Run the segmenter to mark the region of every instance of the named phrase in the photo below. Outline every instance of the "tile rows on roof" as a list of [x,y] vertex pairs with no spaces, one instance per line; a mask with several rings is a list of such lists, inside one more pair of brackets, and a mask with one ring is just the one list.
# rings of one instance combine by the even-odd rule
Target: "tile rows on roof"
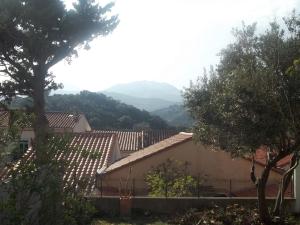
[[170,137],[175,134],[175,132],[171,130],[162,130],[140,131],[133,131],[103,130],[97,130],[99,131],[94,131],[92,132],[99,133],[116,133],[118,137],[119,147],[120,145],[120,150],[126,152],[126,151],[131,152],[137,151],[144,148],[159,142],[165,139]]
[[0,127],[7,127],[9,124],[9,113],[6,111],[1,111],[0,109]]
[[[49,123],[49,127],[54,128],[74,128],[75,126],[83,115],[81,114],[75,114],[63,112],[46,112],[46,117]],[[7,127],[8,125],[9,117],[9,113],[6,111],[0,111],[0,127]]]
[[75,126],[78,122],[79,121],[82,114],[76,114],[61,112],[47,112],[46,115],[46,117],[49,123],[49,127],[56,128],[74,128]]
[[[113,146],[116,141],[116,135],[112,133],[113,134],[89,133],[80,133],[76,134],[72,134],[68,140],[67,148],[63,151],[59,150],[54,158],[62,161],[65,169],[63,179],[65,187],[73,186],[75,181],[84,182],[84,189],[86,193],[90,192],[94,189],[95,185],[95,181],[96,171],[102,167],[106,167],[112,163]],[[19,164],[26,164],[35,157],[35,153],[31,147],[17,163],[14,167],[14,170],[18,168]],[[8,177],[13,168],[8,167],[1,171],[0,176],[2,180]]]
[[132,163],[136,161],[141,160],[154,154],[168,149],[173,146],[187,141],[192,139],[192,134],[190,133],[184,133],[182,132],[178,134],[159,142],[144,149],[133,153],[126,157],[114,163],[107,168],[105,172],[109,172],[114,170]]

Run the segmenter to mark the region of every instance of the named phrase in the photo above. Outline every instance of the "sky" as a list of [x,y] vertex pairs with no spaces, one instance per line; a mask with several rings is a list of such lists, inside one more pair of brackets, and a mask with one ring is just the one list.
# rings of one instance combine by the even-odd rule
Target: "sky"
[[[286,16],[294,9],[300,8],[300,0],[116,0],[112,13],[118,14],[120,22],[117,28],[107,36],[98,38],[92,42],[90,50],[79,50],[79,54],[70,65],[64,60],[50,69],[56,77],[56,81],[63,83],[66,91],[84,90],[97,91],[104,90],[116,84],[142,80],[146,80],[169,83],[180,89],[188,87],[190,82],[203,74],[203,69],[217,64],[219,59],[218,52],[228,44],[233,41],[232,28],[241,27],[242,21],[247,24],[258,23],[258,30],[265,30],[268,23],[274,20],[281,21],[282,17]],[[68,8],[73,0],[65,0]],[[99,0],[100,4],[104,4],[108,2]]]

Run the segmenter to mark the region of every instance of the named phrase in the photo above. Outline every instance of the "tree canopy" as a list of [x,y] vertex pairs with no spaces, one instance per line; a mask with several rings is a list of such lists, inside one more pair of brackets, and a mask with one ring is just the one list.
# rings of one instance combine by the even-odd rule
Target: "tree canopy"
[[[265,32],[257,34],[255,24],[249,26],[243,25],[241,29],[233,29],[235,41],[220,52],[220,63],[201,79],[191,85],[185,92],[185,103],[196,121],[194,129],[196,139],[206,144],[211,144],[236,155],[242,155],[254,153],[256,149],[264,146],[269,156],[266,167],[260,177],[255,178],[254,166],[251,175],[258,189],[258,195],[260,200],[261,217],[265,222],[270,220],[264,201],[265,195],[265,187],[270,171],[279,160],[290,154],[294,154],[291,167],[296,166],[298,152],[300,148],[300,72],[299,68],[300,48],[300,21],[294,12],[290,18],[284,19],[286,25],[282,27],[273,21]],[[285,176],[285,178],[291,175],[291,171]],[[285,186],[289,179],[284,179]],[[274,213],[278,213],[278,209]]]
[[[61,172],[52,162],[51,151],[49,147],[49,131],[45,111],[45,94],[53,89],[57,89],[60,85],[55,83],[53,74],[49,72],[50,68],[63,59],[71,60],[71,56],[76,56],[79,46],[89,50],[89,43],[97,37],[107,35],[118,25],[118,17],[110,14],[113,4],[109,3],[103,7],[97,4],[95,0],[77,0],[71,9],[66,9],[62,0],[0,0],[0,76],[7,80],[0,82],[0,98],[9,101],[14,97],[18,95],[28,96],[34,101],[31,110],[34,114],[33,125],[35,137],[32,143],[36,153],[35,168],[30,170],[34,175],[34,183],[28,187],[24,186],[25,191],[34,202],[27,211],[20,212],[27,217],[33,218],[35,222],[26,222],[23,217],[23,224],[60,224],[59,219],[61,212],[60,208],[66,205],[61,194],[63,192],[60,180]],[[12,208],[20,205],[15,194],[10,192],[13,202]],[[42,188],[37,188],[38,184],[42,184]],[[16,190],[21,192],[24,190]]]
[[42,88],[51,89],[57,87],[53,79],[53,75],[47,72],[49,68],[67,57],[77,55],[76,47],[81,46],[87,49],[89,48],[89,42],[99,36],[107,34],[116,27],[118,20],[116,16],[107,17],[107,13],[111,10],[112,3],[102,7],[96,4],[94,0],[80,0],[74,4],[74,8],[67,10],[62,0],[1,0],[0,15],[0,63],[2,75],[8,77],[10,81],[2,82],[0,91],[1,95],[8,97],[18,94],[31,96],[37,79],[42,72],[45,82]]

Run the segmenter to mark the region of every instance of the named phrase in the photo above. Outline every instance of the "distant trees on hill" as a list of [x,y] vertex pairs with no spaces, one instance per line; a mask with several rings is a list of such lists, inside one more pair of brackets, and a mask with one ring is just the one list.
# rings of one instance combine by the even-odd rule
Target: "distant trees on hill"
[[[46,111],[53,111],[80,112],[84,113],[93,129],[140,129],[168,129],[172,128],[164,120],[157,116],[150,115],[147,111],[141,110],[129,105],[122,103],[104,95],[87,91],[83,91],[79,94],[59,95],[48,96],[46,99]],[[12,106],[16,107],[20,107],[30,104],[29,99],[17,99]]]

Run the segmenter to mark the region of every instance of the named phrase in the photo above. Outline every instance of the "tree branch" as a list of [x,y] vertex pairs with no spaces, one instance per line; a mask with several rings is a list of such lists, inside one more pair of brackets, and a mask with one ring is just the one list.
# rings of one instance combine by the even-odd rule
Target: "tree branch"
[[256,186],[257,184],[257,179],[255,175],[255,165],[254,154],[252,157],[252,166],[250,175],[252,183],[253,182]]

